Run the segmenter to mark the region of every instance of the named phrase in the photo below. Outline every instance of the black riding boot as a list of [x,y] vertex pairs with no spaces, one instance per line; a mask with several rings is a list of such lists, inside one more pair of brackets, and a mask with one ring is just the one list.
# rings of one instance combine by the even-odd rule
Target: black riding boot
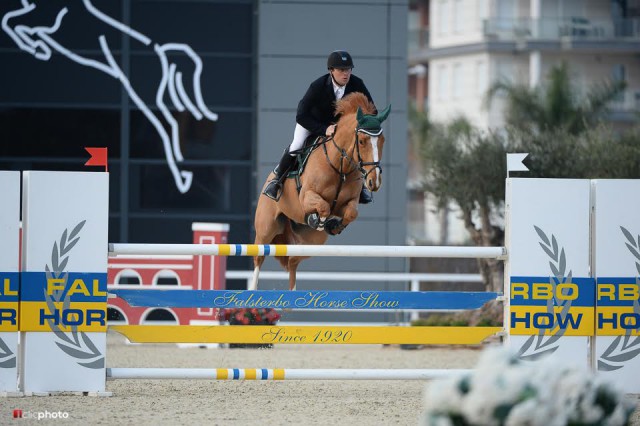
[[295,163],[296,157],[289,154],[288,148],[287,147],[274,171],[275,177],[270,181],[268,183],[263,191],[263,194],[272,199],[278,201],[282,194],[283,182],[286,176]]
[[368,204],[372,202],[373,201],[373,197],[371,191],[369,191],[363,184],[362,189],[359,198],[359,204]]

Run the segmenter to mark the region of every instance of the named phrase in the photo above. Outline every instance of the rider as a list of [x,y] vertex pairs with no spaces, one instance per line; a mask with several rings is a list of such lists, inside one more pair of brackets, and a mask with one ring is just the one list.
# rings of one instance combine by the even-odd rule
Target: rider
[[[347,94],[354,92],[361,92],[373,103],[372,98],[362,79],[352,74],[353,62],[351,55],[345,51],[337,50],[330,54],[327,61],[327,66],[329,73],[324,75],[312,82],[298,105],[293,140],[285,150],[282,157],[274,170],[275,177],[265,187],[263,194],[276,201],[281,197],[284,179],[295,163],[296,154],[302,149],[305,141],[310,135],[331,137],[335,132],[337,118],[334,114],[335,102]],[[362,205],[372,202],[372,195],[363,184],[359,201]]]

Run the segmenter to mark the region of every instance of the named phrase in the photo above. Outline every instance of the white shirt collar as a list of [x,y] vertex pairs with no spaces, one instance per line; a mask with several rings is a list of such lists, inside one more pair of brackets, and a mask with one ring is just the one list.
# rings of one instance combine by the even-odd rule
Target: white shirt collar
[[336,100],[340,100],[344,95],[345,89],[347,87],[337,85],[333,80],[332,78],[332,83],[335,96],[336,96]]

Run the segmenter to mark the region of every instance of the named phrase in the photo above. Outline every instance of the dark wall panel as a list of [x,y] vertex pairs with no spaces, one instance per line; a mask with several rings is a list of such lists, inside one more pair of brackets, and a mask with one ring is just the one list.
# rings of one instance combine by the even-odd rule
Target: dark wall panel
[[[251,1],[239,1],[220,3],[181,1],[133,1],[131,17],[132,26],[151,37],[155,43],[163,44],[180,42],[189,44],[195,51],[204,51],[236,54],[240,53],[251,54],[254,33],[251,20],[246,18],[253,15],[253,6]],[[198,28],[198,31],[185,32],[183,28]],[[134,48],[134,52],[139,52],[138,48]],[[174,13],[179,8],[180,14]]]
[[[82,1],[47,0],[28,3],[26,9],[20,0],[3,0],[0,4],[0,18],[7,17],[8,29],[0,29],[0,169],[23,170],[92,170],[83,167],[87,159],[86,146],[109,147],[110,177],[110,241],[178,242],[191,236],[190,223],[194,221],[232,223],[232,233],[241,241],[247,241],[250,233],[251,197],[255,186],[253,168],[255,112],[255,15],[257,8],[255,0],[92,0],[89,7]],[[168,157],[175,160],[180,170],[193,172],[193,183],[186,193],[179,192],[170,171]],[[175,65],[173,93],[184,88],[185,97],[173,98],[168,86],[162,91],[171,64]],[[177,140],[185,161],[179,161],[176,150],[165,151],[166,143],[172,147],[172,137]],[[218,121],[207,118],[210,112],[218,114]],[[191,113],[188,102],[194,103],[198,112]],[[198,87],[203,105],[198,105]]]

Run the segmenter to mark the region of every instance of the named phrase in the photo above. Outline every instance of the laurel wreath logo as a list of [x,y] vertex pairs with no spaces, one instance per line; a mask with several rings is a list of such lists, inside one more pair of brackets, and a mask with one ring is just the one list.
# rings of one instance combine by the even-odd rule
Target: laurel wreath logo
[[[636,357],[640,352],[640,336],[632,336],[632,329],[627,329],[624,336],[617,336],[598,359],[597,365],[598,371],[613,371],[624,367],[624,363]],[[619,226],[622,232],[627,241],[625,244],[628,249],[635,258],[635,264],[637,272],[640,275],[640,235],[635,238],[625,227]],[[635,300],[633,305],[634,313],[640,315],[640,300]],[[640,277],[636,275],[636,285],[640,290]]]
[[[52,319],[46,320],[57,339],[56,345],[68,355],[76,359],[78,365],[92,369],[100,369],[105,367],[105,357],[95,345],[87,334],[78,330],[78,326],[68,326],[69,332],[64,332]],[[69,253],[80,239],[78,235],[86,223],[85,219],[75,226],[69,234],[66,228],[58,242],[54,242],[51,259],[51,268],[46,264],[45,269],[47,280],[54,278],[58,279],[62,278],[66,287],[68,275],[65,269],[69,260]],[[70,308],[71,298],[67,290],[55,291],[50,295],[45,294],[45,298],[49,312],[55,312],[57,308],[62,311]],[[60,309],[55,307],[61,303]]]
[[16,368],[16,356],[14,352],[12,352],[8,345],[4,342],[2,338],[0,338],[0,368]]
[[[561,301],[556,299],[556,288],[558,284],[567,283],[572,281],[572,270],[566,271],[566,257],[564,248],[559,247],[556,237],[551,233],[551,240],[542,229],[534,225],[534,228],[540,239],[539,244],[550,259],[549,264],[552,274],[549,279],[552,289],[553,298],[550,298],[547,302],[546,311],[554,317],[559,315],[560,319],[559,323],[564,323],[567,315],[571,306],[571,300],[563,300]],[[558,349],[558,341],[565,333],[566,329],[556,327],[547,333],[544,329],[540,329],[538,334],[530,336],[518,351],[518,356],[522,359],[535,360],[552,353]],[[560,312],[556,313],[554,309],[555,306],[562,306]]]

